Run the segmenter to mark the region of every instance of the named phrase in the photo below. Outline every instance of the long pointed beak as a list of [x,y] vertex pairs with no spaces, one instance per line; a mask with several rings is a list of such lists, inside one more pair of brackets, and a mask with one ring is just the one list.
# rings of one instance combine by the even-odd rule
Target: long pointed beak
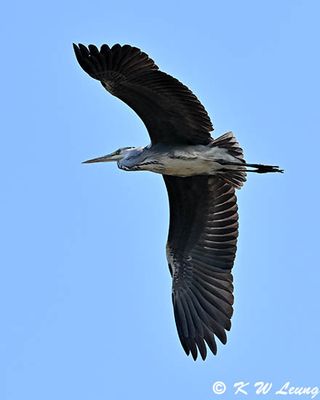
[[115,153],[111,153],[111,154],[96,158],[87,160],[82,162],[83,163],[90,163],[107,162],[116,161],[120,159],[122,157],[120,156],[114,152]]

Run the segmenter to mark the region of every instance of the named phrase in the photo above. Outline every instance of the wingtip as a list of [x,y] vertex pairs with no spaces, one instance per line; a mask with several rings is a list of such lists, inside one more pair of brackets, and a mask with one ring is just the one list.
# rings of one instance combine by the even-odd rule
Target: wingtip
[[72,42],[72,46],[77,59],[78,59],[79,55],[80,55],[80,51],[79,44],[73,43]]
[[201,355],[202,360],[205,361],[207,356],[207,353],[204,354],[200,353]]

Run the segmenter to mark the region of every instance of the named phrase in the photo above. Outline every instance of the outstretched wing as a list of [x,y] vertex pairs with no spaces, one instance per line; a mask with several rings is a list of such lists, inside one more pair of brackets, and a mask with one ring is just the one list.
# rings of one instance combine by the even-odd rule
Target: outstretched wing
[[171,274],[173,279],[172,296],[175,319],[180,340],[184,349],[187,354],[191,353],[195,360],[199,351],[204,360],[207,354],[206,343],[215,355],[217,350],[215,336],[223,343],[227,342],[225,330],[230,330],[231,326],[230,320],[233,312],[233,288],[231,271],[235,257],[238,232],[238,217],[235,190],[230,184],[217,177],[209,176],[198,176],[185,178],[170,176],[164,176],[169,198],[170,208],[170,224],[167,247],[167,257]]
[[74,45],[74,50],[78,61],[82,68],[93,78],[99,80],[107,90],[130,106],[142,119],[149,133],[152,143],[183,144],[208,144],[211,140],[210,132],[213,128],[209,117],[204,107],[190,90],[176,79],[169,75],[160,71],[154,61],[139,49],[128,45],[123,46],[116,44],[111,48],[105,44],[101,46],[100,51],[95,45],[89,45],[87,49],[83,44]]

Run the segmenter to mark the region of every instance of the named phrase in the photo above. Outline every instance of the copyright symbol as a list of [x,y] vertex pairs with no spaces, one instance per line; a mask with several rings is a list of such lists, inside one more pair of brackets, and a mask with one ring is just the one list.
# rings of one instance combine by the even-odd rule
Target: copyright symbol
[[217,381],[213,383],[212,388],[213,392],[216,394],[220,395],[226,392],[226,386],[224,382],[221,381]]

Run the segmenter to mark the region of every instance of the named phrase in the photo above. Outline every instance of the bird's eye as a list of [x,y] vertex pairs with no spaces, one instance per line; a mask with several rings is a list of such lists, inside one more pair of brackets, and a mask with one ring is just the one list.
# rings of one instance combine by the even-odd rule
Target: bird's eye
[[122,150],[118,149],[115,154],[118,155],[122,152],[120,151]]

